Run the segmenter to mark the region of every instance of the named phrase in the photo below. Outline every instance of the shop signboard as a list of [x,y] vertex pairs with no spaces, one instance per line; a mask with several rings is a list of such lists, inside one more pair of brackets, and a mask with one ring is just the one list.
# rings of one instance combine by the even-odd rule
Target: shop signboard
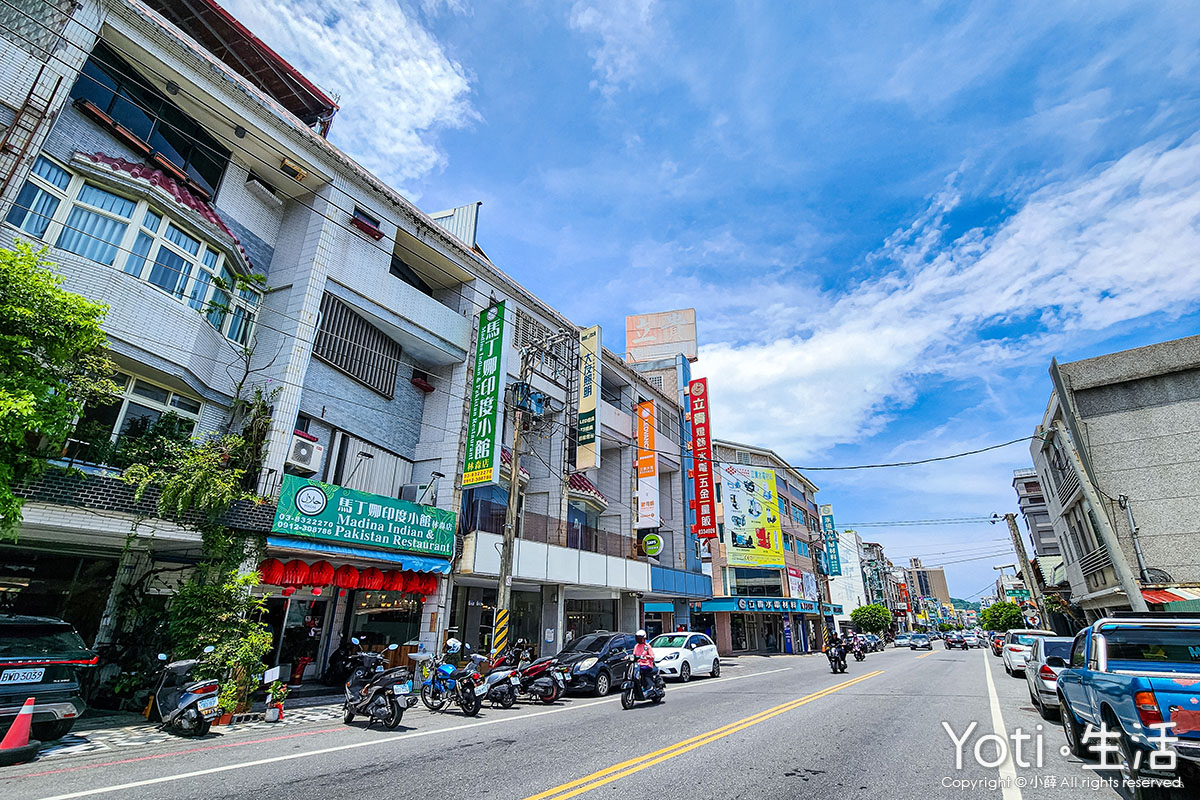
[[658,462],[656,448],[655,429],[656,421],[654,401],[650,400],[639,403],[636,408],[637,442],[637,468],[638,482],[637,513],[634,529],[655,528],[660,526],[658,509],[659,493]]
[[447,558],[453,557],[456,516],[454,512],[291,475],[284,475],[272,531],[282,534],[335,541],[346,545],[367,546]]
[[579,392],[577,414],[577,428],[576,471],[600,467],[600,449],[597,432],[597,401],[600,393],[601,371],[601,328],[597,325],[580,331],[580,353]]
[[500,476],[504,398],[507,370],[507,348],[505,302],[502,301],[481,311],[479,317],[475,357],[472,374],[465,457],[461,484],[464,488],[498,483]]
[[803,597],[806,599],[815,601],[819,599],[819,590],[815,574],[806,571],[802,571]]
[[789,591],[790,597],[805,597],[803,586],[803,572],[797,568],[789,566],[787,568]]
[[842,572],[838,542],[838,538],[831,504],[823,504],[818,507],[825,541],[825,548],[828,560],[828,575],[833,576],[841,576]]
[[713,469],[707,386],[707,378],[699,378],[689,382],[689,415],[692,433],[692,445],[693,465],[692,474],[695,503],[696,523],[693,531],[699,539],[714,539],[718,534],[715,502],[715,477]]
[[697,354],[696,312],[694,308],[630,316],[626,317],[626,346],[627,360],[634,362],[671,358],[681,353],[690,361],[696,361]]
[[722,470],[724,518],[728,537],[726,556],[727,564],[732,567],[769,568],[781,568],[785,566],[782,545],[782,537],[774,470],[746,465],[728,464]]

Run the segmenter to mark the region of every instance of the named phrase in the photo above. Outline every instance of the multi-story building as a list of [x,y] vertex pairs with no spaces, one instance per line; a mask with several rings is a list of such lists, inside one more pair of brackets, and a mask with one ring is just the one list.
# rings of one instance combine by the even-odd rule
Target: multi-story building
[[[166,430],[201,440],[240,428],[245,400],[261,399],[272,420],[254,490],[267,502],[234,508],[226,524],[262,543],[260,557],[338,570],[337,592],[318,581],[259,585],[277,641],[275,661],[311,659],[310,674],[345,637],[434,645],[452,629],[477,647],[488,645],[513,454],[504,451],[498,484],[460,488],[478,315],[505,303],[508,350],[544,349],[529,382],[545,399],[545,412],[530,424],[516,482],[520,492],[511,625],[545,652],[559,648],[569,633],[640,625],[644,600],[666,603],[686,622],[689,600],[708,595],[683,499],[686,442],[678,391],[665,392],[606,349],[601,352],[600,467],[575,470],[578,327],[499,270],[476,243],[478,203],[429,216],[325,139],[338,105],[212,0],[85,0],[17,4],[0,31],[0,107],[10,109],[0,160],[0,233],[46,248],[67,289],[109,306],[104,327],[123,391],[115,403],[85,409],[61,466],[35,485],[19,488],[26,504],[18,544],[4,544],[0,582],[24,588],[9,593],[18,611],[67,617],[95,644],[112,643],[120,631],[119,598],[139,590],[167,600],[203,550],[199,532],[156,515],[152,497],[139,502],[118,476],[131,442]],[[632,529],[635,446],[631,412],[638,401],[658,408],[661,548],[647,556]],[[310,479],[348,518],[319,538],[279,523],[275,505],[291,504]],[[453,536],[431,549],[373,533],[404,514],[413,526],[453,513]],[[404,591],[405,575],[437,578],[419,591]],[[501,379],[511,386],[521,374],[515,354]],[[503,413],[504,441],[512,441],[511,415]]]
[[[816,502],[817,487],[769,448],[713,439],[713,457],[720,480],[717,485],[718,539],[710,541],[707,559],[712,578],[711,599],[701,602],[693,613],[693,628],[711,630],[722,654],[744,651],[803,652],[822,649],[822,617],[841,613],[842,608],[829,604],[823,573],[827,573]],[[734,479],[729,467],[768,470],[776,488],[781,540],[771,566],[746,566],[749,561],[764,555],[763,541],[743,540],[737,517],[744,517],[750,509],[732,506],[725,498]]]
[[921,559],[915,557],[909,559],[909,564],[905,571],[906,581],[910,595],[925,598],[934,598],[942,603],[951,603],[951,598],[948,589],[944,568],[939,566],[924,566]]
[[1058,556],[1061,551],[1050,516],[1042,486],[1035,469],[1020,469],[1013,472],[1013,486],[1018,498],[1018,506],[1023,517],[1033,550],[1033,555],[1040,557]]
[[830,603],[842,606],[842,611],[834,615],[839,630],[842,626],[850,625],[850,612],[863,605],[871,602],[865,582],[865,562],[864,545],[860,535],[854,530],[837,531],[840,563],[840,574],[831,574],[829,580]]
[[1083,608],[1089,619],[1131,606],[1130,597],[1140,594],[1153,609],[1189,610],[1175,603],[1195,603],[1188,588],[1200,582],[1200,532],[1195,511],[1200,492],[1200,462],[1192,456],[1200,447],[1200,435],[1194,422],[1200,411],[1200,335],[1073,362],[1051,364],[1053,391],[1030,451],[1041,482],[1071,589],[1071,602]]
[[901,581],[896,579],[893,563],[885,556],[883,545],[873,542],[863,542],[863,578],[866,595],[866,602],[883,605],[891,611],[894,619],[902,619],[905,611],[901,600],[900,585]]

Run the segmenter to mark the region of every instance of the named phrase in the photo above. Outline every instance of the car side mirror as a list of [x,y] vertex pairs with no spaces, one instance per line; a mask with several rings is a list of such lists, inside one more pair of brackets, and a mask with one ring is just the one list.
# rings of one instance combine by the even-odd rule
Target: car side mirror
[[204,654],[209,654],[215,651],[215,646],[209,645],[204,648],[203,651]]
[[399,648],[399,644],[395,643],[389,645],[387,649],[390,651],[394,651],[398,649]]
[[168,657],[165,653],[159,653],[156,658],[160,661],[166,661]]
[[1067,665],[1066,661],[1061,657],[1057,656],[1051,656],[1046,659],[1046,665],[1052,667],[1066,667]]

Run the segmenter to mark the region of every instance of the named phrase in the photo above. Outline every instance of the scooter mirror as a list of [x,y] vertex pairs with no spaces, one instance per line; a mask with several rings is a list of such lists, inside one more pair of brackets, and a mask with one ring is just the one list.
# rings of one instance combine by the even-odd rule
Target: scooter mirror
[[203,650],[203,653],[206,654],[213,653],[211,652],[215,651],[215,646],[209,645],[210,646],[206,646]]
[[166,661],[168,657],[165,653],[160,653],[157,655],[157,659],[161,661]]
[[360,640],[356,637],[351,637],[351,642],[356,645],[360,645]]
[[387,649],[391,651],[397,650],[400,646],[396,643],[394,643],[389,645]]

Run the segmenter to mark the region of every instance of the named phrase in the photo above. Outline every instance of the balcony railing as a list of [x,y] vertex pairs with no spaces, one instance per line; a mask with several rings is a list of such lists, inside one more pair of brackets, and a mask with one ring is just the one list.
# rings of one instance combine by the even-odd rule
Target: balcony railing
[[1098,572],[1108,567],[1112,566],[1112,560],[1107,550],[1103,545],[1084,555],[1079,561],[1079,566],[1081,571],[1085,576],[1089,576]]
[[[559,519],[545,515],[524,511],[518,522],[517,538],[526,541],[552,545],[610,556],[638,560],[637,540],[630,535],[594,527],[568,523],[563,527]],[[503,535],[506,513],[505,507],[498,504],[481,502],[475,504],[466,523],[468,530]]]

